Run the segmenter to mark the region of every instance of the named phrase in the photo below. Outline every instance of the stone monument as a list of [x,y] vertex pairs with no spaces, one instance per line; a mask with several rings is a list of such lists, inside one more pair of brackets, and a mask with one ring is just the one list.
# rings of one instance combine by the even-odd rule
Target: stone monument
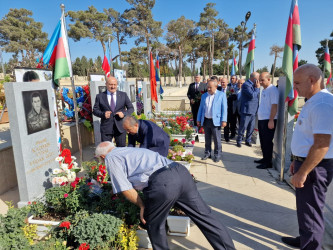
[[142,86],[143,99],[144,109],[144,114],[145,114],[148,119],[152,112],[151,107],[151,94],[150,83],[144,82],[143,81]]

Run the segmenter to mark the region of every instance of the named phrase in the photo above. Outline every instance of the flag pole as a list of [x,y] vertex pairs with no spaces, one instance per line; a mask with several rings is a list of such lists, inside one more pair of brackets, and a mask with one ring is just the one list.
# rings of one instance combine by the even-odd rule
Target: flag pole
[[109,53],[110,63],[110,76],[113,76],[113,64],[111,52],[111,36],[109,33],[108,38]]
[[[253,29],[255,40],[256,38],[256,23],[254,23],[254,29]],[[254,59],[252,62],[252,74],[254,71]],[[255,47],[254,48],[255,50]]]
[[[78,141],[79,154],[79,162],[81,165],[83,161],[82,148],[80,131],[79,126],[79,121],[77,108],[77,104],[75,88],[73,74],[72,66],[71,68],[71,84],[73,95],[74,110],[75,116],[76,129]],[[65,5],[61,3],[60,8],[61,6],[62,16],[65,28],[66,36],[67,38],[67,26],[65,20]],[[69,57],[71,58],[70,53],[70,47],[69,50]],[[70,59],[70,64],[71,62],[71,60]],[[81,166],[82,169],[82,164]]]

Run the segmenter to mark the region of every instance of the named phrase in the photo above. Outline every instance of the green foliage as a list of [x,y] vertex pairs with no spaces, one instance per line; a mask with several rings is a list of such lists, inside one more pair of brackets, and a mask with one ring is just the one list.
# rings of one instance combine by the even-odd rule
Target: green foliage
[[30,209],[30,213],[35,217],[43,217],[46,213],[47,208],[46,207],[44,203],[39,201],[35,201],[33,202],[29,205]]
[[165,133],[166,132],[169,136],[171,139],[171,134],[172,134],[170,129],[168,127],[164,127],[163,129]]
[[66,242],[62,242],[58,239],[54,238],[51,238],[37,242],[35,245],[30,246],[30,250],[65,250],[69,249],[66,247]]
[[107,214],[98,214],[96,213],[81,220],[73,230],[73,236],[75,237],[75,241],[80,244],[85,243],[89,244],[91,249],[107,247],[110,242],[115,241],[118,232],[122,224],[121,220],[111,215]]
[[86,161],[82,163],[82,166],[89,178],[91,178],[96,179],[97,177],[98,168],[99,164],[97,161]]
[[33,224],[31,225],[25,225],[22,229],[24,233],[24,234],[28,241],[30,245],[33,245],[35,239],[37,239],[37,224]]
[[143,112],[140,117],[141,120],[147,120],[147,118],[145,114]]
[[14,66],[36,67],[36,59],[39,53],[44,51],[47,45],[48,41],[47,37],[47,33],[43,32],[42,31],[43,24],[40,22],[36,22],[31,16],[33,15],[32,11],[26,9],[20,8],[22,9],[11,9],[0,21],[0,46],[2,46],[6,52],[14,54],[14,57],[20,55],[21,57],[21,64]]
[[[139,207],[134,204],[130,202],[122,195],[118,195],[113,197],[113,205],[112,209],[114,209],[116,213],[117,217],[118,217],[124,220],[126,224],[131,225],[137,225],[140,223],[139,218],[140,211]],[[142,192],[138,192],[139,196],[143,199],[143,195]]]
[[185,150],[183,146],[181,145],[177,145],[172,147],[174,148],[172,150],[176,152],[182,151],[180,152],[185,152]]
[[[315,51],[317,59],[318,59],[318,63],[320,68],[323,69],[324,67],[324,56],[326,45],[326,39],[319,41],[320,45],[320,47]],[[332,39],[328,39],[328,44],[330,55],[331,62],[333,59],[333,30],[330,35],[330,38]],[[324,76],[327,77],[327,75]]]

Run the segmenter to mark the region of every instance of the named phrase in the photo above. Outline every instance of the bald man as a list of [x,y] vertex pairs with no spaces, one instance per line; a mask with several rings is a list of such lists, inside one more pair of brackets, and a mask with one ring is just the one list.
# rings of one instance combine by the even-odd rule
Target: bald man
[[227,83],[228,85],[228,79],[225,77],[220,77],[220,83],[218,87],[217,86],[217,90],[221,91],[225,93],[226,93]]
[[322,243],[324,232],[324,227],[323,210],[325,203],[325,197],[328,186],[332,180],[333,174],[333,95],[325,89],[321,89],[323,78],[321,70],[316,66],[312,64],[306,64],[299,67],[294,73],[294,87],[300,96],[306,97],[308,100],[303,107],[298,118],[294,131],[291,144],[291,149],[294,159],[290,166],[290,171],[292,175],[291,182],[296,187],[296,196],[297,212],[300,236],[295,238],[283,237],[282,241],[290,245],[305,249],[318,250],[322,249]]
[[126,115],[130,115],[134,112],[134,108],[126,93],[121,91],[117,91],[117,79],[114,77],[106,77],[106,91],[97,95],[93,109],[93,114],[101,119],[100,132],[101,130],[101,141],[108,141],[112,142],[114,138],[117,146],[118,147],[126,147],[126,132],[122,125],[123,119]]

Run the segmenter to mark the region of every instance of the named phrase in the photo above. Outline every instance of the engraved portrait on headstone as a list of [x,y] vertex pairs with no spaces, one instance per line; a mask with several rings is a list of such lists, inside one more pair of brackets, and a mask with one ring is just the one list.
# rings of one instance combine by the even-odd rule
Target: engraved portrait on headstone
[[132,103],[136,101],[135,85],[130,85],[130,100]]
[[24,91],[22,92],[26,122],[27,130],[29,135],[46,129],[51,128],[50,116],[48,98],[47,94],[47,90],[40,90],[36,91]]
[[98,87],[99,93],[102,93],[106,91],[106,89],[107,91],[106,86],[100,86]]

